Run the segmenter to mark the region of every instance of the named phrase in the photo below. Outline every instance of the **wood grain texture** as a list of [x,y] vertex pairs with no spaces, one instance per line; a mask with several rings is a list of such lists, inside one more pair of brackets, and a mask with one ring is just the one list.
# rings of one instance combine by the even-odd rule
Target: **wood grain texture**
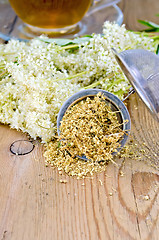
[[[29,155],[19,156],[13,155],[10,151],[10,146],[14,141],[29,138],[24,134],[8,127],[10,126],[0,125],[0,234],[0,240],[159,240],[159,230],[159,134],[159,125],[152,117],[138,96],[135,94],[130,97],[128,104],[128,109],[131,115],[132,127],[132,133],[136,142],[136,153],[145,150],[141,155],[141,159],[137,161],[135,159],[123,158],[117,160],[117,165],[109,164],[106,172],[98,174],[93,177],[82,180],[78,180],[64,175],[59,175],[57,169],[46,168],[43,156],[43,146],[36,142],[34,150]],[[144,19],[155,20],[154,15],[159,11],[158,0],[124,0],[119,4],[124,13],[124,21],[128,28],[136,30],[141,29],[140,25],[136,22],[138,18]],[[1,17],[0,28],[3,27],[5,21]],[[61,183],[60,180],[67,180],[67,183]]]
[[155,15],[159,13],[159,2],[156,0],[123,0],[118,4],[124,14],[124,23],[126,24],[126,28],[129,29],[136,31],[144,29],[145,27],[139,23],[138,22],[139,19],[144,20],[152,21],[158,23],[159,25],[159,17],[158,17]]

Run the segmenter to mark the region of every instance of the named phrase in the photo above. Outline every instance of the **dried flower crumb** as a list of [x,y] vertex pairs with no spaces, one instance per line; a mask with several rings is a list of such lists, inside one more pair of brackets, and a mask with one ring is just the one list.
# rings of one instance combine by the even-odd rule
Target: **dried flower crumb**
[[99,180],[101,187],[103,184],[102,180],[100,178]]
[[117,190],[116,189],[112,187],[112,189],[115,193]]
[[119,173],[122,178],[125,174],[125,172],[124,174],[121,170]]
[[67,182],[68,181],[64,179],[60,179],[60,183],[65,183],[66,185]]
[[149,200],[151,198],[147,195],[142,198],[145,200]]

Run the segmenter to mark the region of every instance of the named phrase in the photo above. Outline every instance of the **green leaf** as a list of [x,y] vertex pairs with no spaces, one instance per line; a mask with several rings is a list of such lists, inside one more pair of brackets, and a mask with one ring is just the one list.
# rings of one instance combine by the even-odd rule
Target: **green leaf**
[[53,43],[53,42],[60,46],[65,46],[71,43],[72,43],[72,41],[68,39],[58,39],[48,38],[46,39],[38,38],[38,40],[48,43]]
[[159,55],[159,44],[158,44],[156,52],[157,55]]
[[73,40],[73,43],[80,44],[85,42],[89,42],[91,37],[84,37],[80,38],[77,38]]
[[142,31],[149,32],[159,32],[159,28],[149,28]]
[[72,40],[73,39],[66,39],[50,38],[46,39],[40,38],[38,38],[39,40],[47,43],[51,43],[53,42],[59,46],[66,46],[72,44],[81,44],[85,42],[89,42],[91,40],[89,39],[93,37],[88,35],[86,36],[85,36],[81,38],[76,38]]
[[84,35],[82,36],[84,37],[93,38],[93,36],[88,34]]
[[138,20],[138,22],[144,25],[154,29],[159,29],[159,25],[150,21]]

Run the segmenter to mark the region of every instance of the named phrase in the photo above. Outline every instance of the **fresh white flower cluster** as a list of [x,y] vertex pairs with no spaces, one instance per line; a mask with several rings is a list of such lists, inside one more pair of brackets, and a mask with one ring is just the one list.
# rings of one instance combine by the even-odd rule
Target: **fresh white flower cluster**
[[[38,39],[33,39],[28,43],[12,40],[6,45],[0,45],[0,122],[9,124],[13,128],[19,129],[30,134],[33,139],[40,137],[43,142],[48,142],[56,132],[56,117],[61,106],[68,97],[82,88],[93,87],[101,88],[109,91],[121,97],[129,87],[128,81],[126,80],[114,58],[111,49],[113,46],[118,52],[131,48],[143,48],[151,51],[155,51],[155,45],[152,39],[142,36],[126,30],[124,25],[120,26],[107,22],[104,24],[103,35],[99,35],[93,34],[89,41],[80,45],[78,49],[67,48],[56,45],[55,42],[47,43]],[[2,67],[6,72],[2,75]]]

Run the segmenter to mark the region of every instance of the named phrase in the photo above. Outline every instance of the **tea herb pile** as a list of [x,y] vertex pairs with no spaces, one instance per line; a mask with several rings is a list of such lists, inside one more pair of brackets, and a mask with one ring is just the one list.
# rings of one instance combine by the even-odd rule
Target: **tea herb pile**
[[[73,158],[65,149],[66,148],[62,149],[59,143],[59,139],[55,138],[47,145],[47,147],[44,155],[46,159],[45,164],[46,162],[46,166],[57,167],[58,170],[60,175],[67,174],[70,176],[74,176],[78,179],[79,179],[91,176],[92,177],[96,173],[102,172],[106,171],[109,161],[102,162],[86,161],[81,160],[77,157]],[[142,162],[144,161],[147,165],[152,167],[155,169],[159,170],[158,163],[158,159],[155,153],[154,154],[149,150],[149,146],[144,143],[146,142],[138,142],[133,135],[130,135],[130,136],[128,143],[121,149],[122,150],[115,155],[114,155],[110,162],[111,162],[116,165],[115,166],[120,168],[120,164],[122,160],[123,163],[127,160]],[[124,172],[120,171],[120,176],[124,176]]]
[[92,99],[88,97],[86,99],[79,102],[66,112],[62,120],[60,128],[61,135],[61,139],[64,139],[64,145],[66,144],[68,151],[74,155],[72,156],[80,155],[78,156],[85,155],[89,159],[93,161],[106,161],[112,159],[112,153],[117,151],[117,148],[120,147],[119,140],[124,135],[124,131],[122,131],[121,127],[123,123],[119,123],[117,117],[117,113],[111,110],[111,105],[105,105],[109,103],[105,101],[105,97],[99,93]]
[[[60,128],[60,141],[56,141],[49,143],[45,155],[47,162],[61,170],[72,176],[83,177],[88,175],[92,175],[96,172],[104,171],[108,162],[113,161],[113,153],[117,152],[117,149],[120,148],[120,141],[124,135],[124,131],[122,129],[122,124],[124,123],[119,123],[117,116],[117,112],[113,112],[110,105],[105,101],[105,97],[100,92],[92,99],[88,97],[84,100],[77,103],[74,106],[67,110],[62,120]],[[75,156],[82,156],[84,155],[87,157],[88,161],[83,161]]]
[[66,46],[59,46],[54,41],[47,43],[48,38],[42,37],[46,42],[39,39],[33,39],[28,43],[12,40],[7,44],[0,44],[0,122],[10,124],[11,127],[26,132],[34,139],[39,138],[44,142],[49,142],[56,132],[56,118],[60,108],[65,100],[73,94],[83,88],[92,88],[97,87],[109,91],[122,98],[124,93],[129,89],[129,84],[122,73],[112,53],[112,46],[119,52],[129,49],[133,49],[140,48],[149,50],[155,53],[157,46],[156,41],[142,34],[137,34],[126,30],[124,25],[113,24],[109,22],[105,22],[103,30],[103,35],[95,34],[85,41],[77,44],[74,49],[74,43]]

